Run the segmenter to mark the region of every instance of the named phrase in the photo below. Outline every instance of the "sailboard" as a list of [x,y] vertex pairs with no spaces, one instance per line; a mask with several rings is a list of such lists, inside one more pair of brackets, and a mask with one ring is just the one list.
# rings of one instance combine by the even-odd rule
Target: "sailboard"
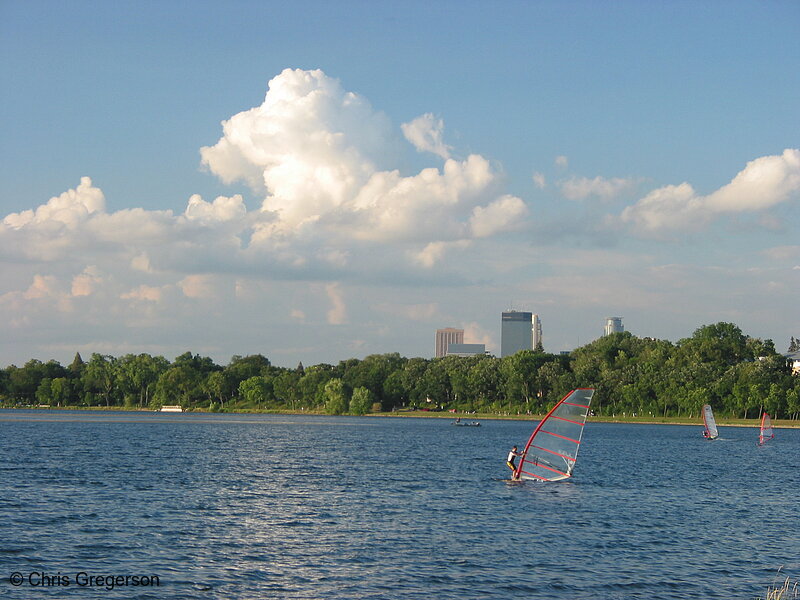
[[709,440],[712,440],[717,438],[719,434],[711,406],[707,404],[704,405],[702,410],[705,429],[704,430],[704,437]]
[[762,415],[759,437],[759,445],[763,445],[766,441],[774,438],[774,435],[769,414],[765,412]]
[[595,389],[580,388],[572,391],[561,399],[539,423],[528,440],[519,463],[514,473],[514,479],[540,481],[557,481],[566,479],[572,476],[591,400]]

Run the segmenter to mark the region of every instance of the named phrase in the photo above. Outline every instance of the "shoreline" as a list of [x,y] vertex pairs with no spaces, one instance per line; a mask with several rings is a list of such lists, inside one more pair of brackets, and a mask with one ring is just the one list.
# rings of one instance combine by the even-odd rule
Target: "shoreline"
[[[66,406],[62,407],[44,406],[0,406],[0,410],[67,411],[153,413],[172,416],[187,413],[212,415],[217,414],[243,415],[255,414],[296,415],[328,416],[326,412],[319,411],[297,410],[250,409],[226,411],[188,410],[181,413],[139,408],[94,406],[90,407]],[[516,421],[540,421],[545,415],[503,415],[487,413],[467,413],[413,410],[406,409],[390,412],[370,413],[360,416],[371,417],[410,418],[425,418],[453,420],[460,417],[462,420],[471,421],[511,420]],[[702,415],[696,418],[684,417],[624,417],[590,416],[586,423],[610,423],[623,424],[703,426]],[[728,419],[716,417],[717,425],[724,427],[760,427],[760,418],[745,419],[737,418]],[[772,426],[777,429],[800,429],[800,420],[780,419],[773,419]],[[344,414],[340,416],[357,416]]]

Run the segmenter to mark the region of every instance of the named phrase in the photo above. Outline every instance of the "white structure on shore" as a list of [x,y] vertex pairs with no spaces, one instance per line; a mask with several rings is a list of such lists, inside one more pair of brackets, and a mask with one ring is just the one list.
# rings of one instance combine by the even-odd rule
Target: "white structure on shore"
[[622,317],[607,317],[606,322],[604,332],[605,337],[614,333],[620,333],[624,332],[624,327],[622,323]]

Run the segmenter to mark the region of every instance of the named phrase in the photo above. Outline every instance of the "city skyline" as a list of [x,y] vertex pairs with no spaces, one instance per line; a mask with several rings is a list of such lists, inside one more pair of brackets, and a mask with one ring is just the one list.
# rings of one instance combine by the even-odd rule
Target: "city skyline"
[[0,366],[50,358],[68,364],[74,355],[145,353],[173,358],[190,350],[225,365],[234,355],[262,354],[278,366],[327,363],[389,352],[429,357],[431,331],[444,322],[464,330],[466,338],[499,355],[498,302],[541,315],[547,352],[569,351],[599,337],[606,315],[624,314],[626,329],[639,336],[679,341],[705,325],[727,321],[783,350],[800,332],[800,138],[800,37],[800,4],[794,2],[693,4],[503,2],[415,4],[302,1],[290,4],[244,0],[232,8],[214,2],[133,4],[78,1],[68,3],[6,2],[0,10],[0,75],[3,79],[0,131]]

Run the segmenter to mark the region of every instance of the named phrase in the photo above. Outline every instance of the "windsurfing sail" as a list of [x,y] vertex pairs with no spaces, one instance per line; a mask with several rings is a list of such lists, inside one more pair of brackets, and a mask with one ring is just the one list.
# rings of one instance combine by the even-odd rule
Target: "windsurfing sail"
[[760,429],[759,440],[759,445],[763,445],[766,441],[774,438],[774,436],[770,416],[765,411],[762,416]]
[[703,436],[710,440],[717,438],[719,434],[711,406],[707,404],[702,409],[705,428]]
[[544,481],[557,481],[571,477],[575,464],[582,437],[584,427],[594,389],[580,388],[572,391],[559,401],[539,423],[526,444],[522,457],[514,474],[514,479]]

